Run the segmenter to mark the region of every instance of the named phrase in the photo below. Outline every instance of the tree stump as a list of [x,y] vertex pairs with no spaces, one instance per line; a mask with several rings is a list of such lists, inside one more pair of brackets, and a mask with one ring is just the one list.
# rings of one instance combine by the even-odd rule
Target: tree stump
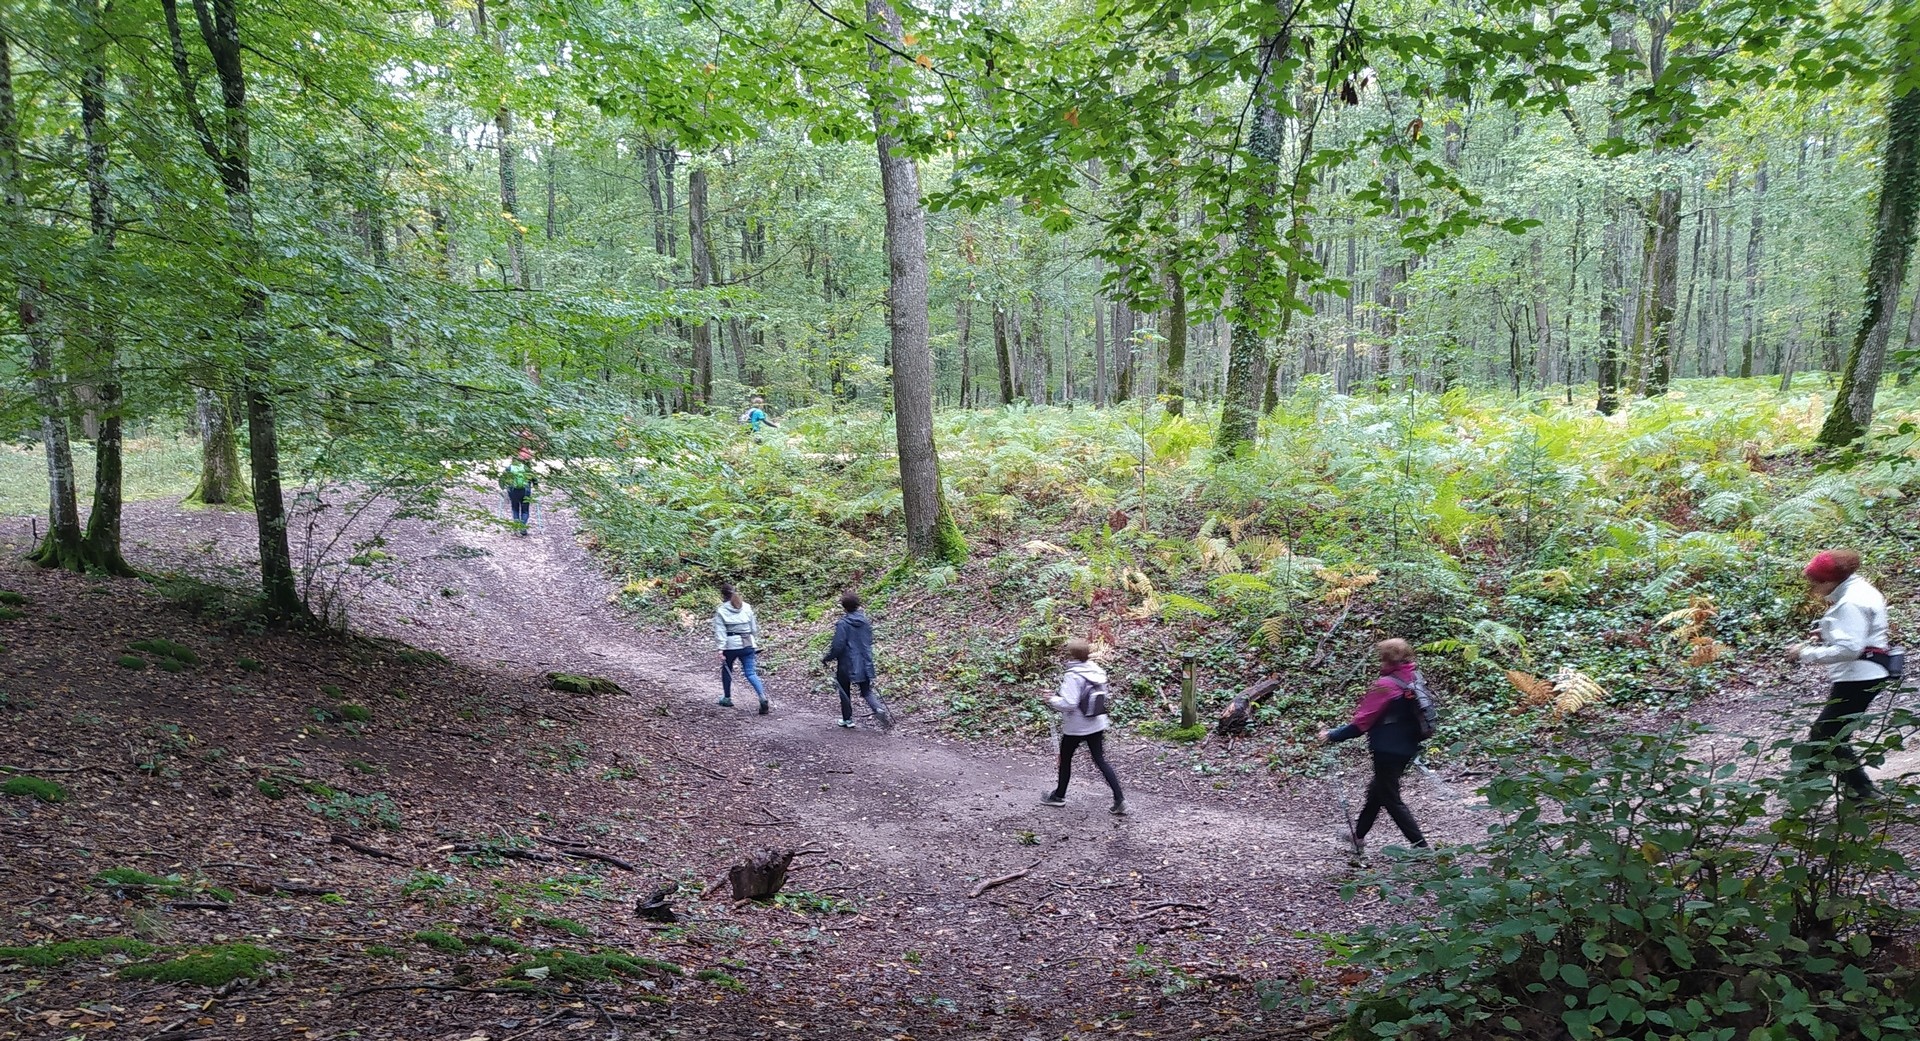
[[1253,708],[1273,694],[1281,685],[1280,678],[1268,678],[1255,683],[1233,699],[1227,710],[1221,714],[1216,725],[1217,732],[1223,735],[1231,735],[1243,732],[1246,728]]
[[668,923],[677,922],[678,918],[670,905],[671,898],[677,890],[677,883],[667,882],[659,885],[646,897],[638,902],[635,909],[637,916],[645,920]]
[[775,895],[784,884],[790,864],[797,852],[768,850],[754,855],[744,863],[733,865],[729,874],[734,900],[750,899],[763,900]]
[[549,672],[546,676],[550,689],[584,696],[607,695],[625,695],[626,691],[616,683],[605,678],[560,672]]

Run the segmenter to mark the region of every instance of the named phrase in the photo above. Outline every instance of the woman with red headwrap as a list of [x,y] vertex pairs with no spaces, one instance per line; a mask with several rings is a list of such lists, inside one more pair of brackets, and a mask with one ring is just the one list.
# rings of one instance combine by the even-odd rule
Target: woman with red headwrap
[[1826,666],[1831,688],[1827,703],[1813,725],[1809,740],[1816,746],[1814,754],[1852,764],[1839,775],[1857,797],[1871,797],[1876,791],[1851,747],[1839,738],[1867,709],[1889,678],[1889,620],[1885,599],[1879,591],[1856,573],[1860,565],[1859,553],[1849,550],[1831,550],[1818,553],[1802,571],[1813,592],[1830,605],[1809,642],[1792,645],[1786,653],[1791,661]]

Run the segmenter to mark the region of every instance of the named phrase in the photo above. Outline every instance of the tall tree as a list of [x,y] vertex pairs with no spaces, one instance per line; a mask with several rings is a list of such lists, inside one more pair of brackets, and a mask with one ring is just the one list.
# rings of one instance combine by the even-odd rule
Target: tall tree
[[1817,438],[1820,444],[1839,448],[1863,437],[1871,426],[1875,400],[1899,306],[1899,297],[1914,244],[1916,209],[1920,209],[1920,18],[1909,12],[1904,15],[1904,29],[1895,36],[1896,63],[1882,159],[1879,200],[1868,269],[1864,307],[1834,403]]
[[1275,224],[1283,154],[1280,102],[1286,92],[1279,73],[1290,52],[1291,0],[1276,0],[1276,29],[1261,40],[1259,67],[1252,101],[1253,113],[1247,148],[1248,175],[1233,261],[1235,299],[1231,309],[1227,375],[1215,444],[1222,457],[1239,454],[1254,444],[1264,392],[1265,318],[1273,306],[1287,303],[1273,300],[1273,272],[1268,269],[1267,258]]
[[1758,165],[1751,197],[1749,231],[1746,244],[1744,281],[1743,330],[1739,372],[1741,378],[1751,378],[1754,374],[1754,364],[1764,317],[1759,313],[1762,276],[1761,263],[1765,228],[1763,204],[1768,190],[1768,164],[1763,158]]
[[912,559],[961,562],[968,547],[946,508],[932,424],[932,360],[929,323],[929,280],[926,244],[926,218],[915,160],[901,152],[900,126],[911,108],[906,91],[892,89],[898,72],[907,66],[892,51],[905,43],[900,17],[888,0],[867,0],[870,43],[873,119],[885,212],[885,234],[889,273],[888,309],[897,451],[908,554]]
[[[16,317],[28,343],[33,388],[41,412],[41,433],[48,477],[49,501],[49,527],[45,538],[29,558],[46,566],[80,569],[82,533],[78,514],[75,477],[67,423],[68,405],[56,370],[55,341],[42,312],[44,291],[41,275],[31,270],[14,273]],[[14,87],[11,53],[12,28],[0,14],[0,176],[10,240],[17,243],[43,237],[36,235],[27,195],[19,116]]]
[[[227,220],[236,243],[237,255],[230,263],[241,301],[238,318],[250,463],[264,604],[269,615],[286,622],[311,623],[314,618],[301,597],[291,560],[286,509],[281,482],[277,416],[270,364],[272,345],[267,326],[267,294],[250,275],[259,253],[254,212],[250,121],[237,0],[194,0],[195,17],[220,88],[222,115],[217,128],[201,115],[194,120],[201,147],[214,167],[226,205]],[[176,47],[181,37],[176,0],[160,0]],[[184,86],[197,113],[190,76]]]
[[[713,265],[708,228],[708,202],[709,174],[707,165],[697,157],[688,174],[689,245],[692,265],[692,286],[697,293],[710,288],[713,281]],[[712,399],[713,356],[711,322],[703,315],[691,328],[692,360],[691,395],[695,408],[704,408]]]
[[[88,354],[87,370],[99,415],[92,503],[80,555],[86,569],[120,576],[134,573],[122,555],[123,399],[115,321],[98,299],[84,301],[82,331]],[[88,201],[90,239],[86,255],[89,284],[101,285],[105,263],[116,248],[116,227],[111,186],[106,99],[107,37],[101,0],[73,0],[86,56],[79,81]]]

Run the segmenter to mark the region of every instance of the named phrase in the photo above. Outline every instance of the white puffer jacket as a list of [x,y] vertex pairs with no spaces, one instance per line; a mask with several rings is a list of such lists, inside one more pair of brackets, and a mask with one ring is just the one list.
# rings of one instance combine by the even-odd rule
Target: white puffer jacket
[[1879,680],[1888,677],[1887,669],[1860,658],[1867,648],[1889,648],[1889,616],[1884,596],[1865,579],[1855,575],[1844,581],[1827,597],[1830,607],[1820,621],[1818,640],[1802,648],[1800,662],[1826,665],[1829,680],[1835,683]]

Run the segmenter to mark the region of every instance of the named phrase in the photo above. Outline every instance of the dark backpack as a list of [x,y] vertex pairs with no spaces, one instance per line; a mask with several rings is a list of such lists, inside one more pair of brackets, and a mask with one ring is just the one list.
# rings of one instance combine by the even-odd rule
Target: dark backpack
[[1439,719],[1439,706],[1436,698],[1427,684],[1422,673],[1416,669],[1412,683],[1407,683],[1395,677],[1384,677],[1389,681],[1402,689],[1401,698],[1408,703],[1405,707],[1411,714],[1417,728],[1419,740],[1424,741],[1432,738],[1437,730]]
[[1076,707],[1081,714],[1089,718],[1110,714],[1111,702],[1106,679],[1096,680],[1082,672],[1083,686]]

